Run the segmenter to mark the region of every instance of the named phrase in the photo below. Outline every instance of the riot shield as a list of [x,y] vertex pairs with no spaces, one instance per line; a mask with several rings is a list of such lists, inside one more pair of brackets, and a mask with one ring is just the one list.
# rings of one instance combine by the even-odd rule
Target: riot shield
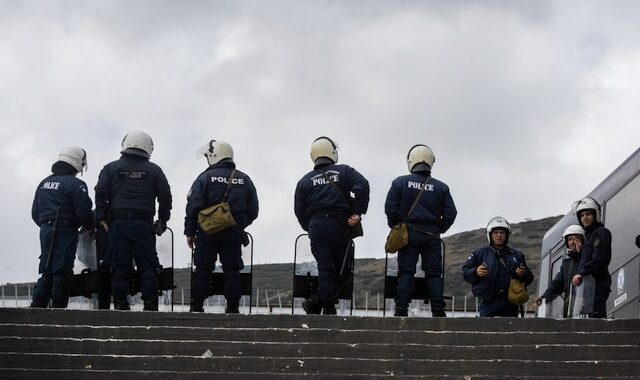
[[92,295],[98,292],[103,282],[108,280],[103,274],[97,270],[96,243],[93,236],[81,232],[78,237],[78,244],[76,250],[76,259],[74,263],[74,273],[69,280],[69,308],[92,309],[97,307],[97,299],[92,299]]
[[568,315],[572,318],[577,319],[582,319],[587,318],[592,315],[594,306],[596,282],[593,276],[584,276],[580,285],[575,288],[573,285],[570,293],[572,298],[569,307]]
[[539,308],[538,315],[548,318],[561,319],[564,317],[564,298],[561,296],[559,296],[548,302],[542,302]]
[[[302,302],[317,294],[318,282],[318,274],[317,263],[311,251],[311,244],[308,234],[300,234],[295,241],[293,271],[292,298],[291,301],[292,314],[298,313],[303,315],[302,306]],[[345,303],[349,303],[349,315],[353,315],[353,287],[354,259],[355,245],[353,240],[349,240],[349,244],[345,249],[345,254],[342,267],[337,269],[343,273],[336,282],[336,291],[339,303],[337,308],[338,314],[342,314],[345,307]]]

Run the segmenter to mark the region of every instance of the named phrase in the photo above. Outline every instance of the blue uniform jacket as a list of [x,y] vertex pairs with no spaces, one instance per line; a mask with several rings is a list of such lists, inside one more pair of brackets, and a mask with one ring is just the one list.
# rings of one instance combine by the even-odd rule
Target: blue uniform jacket
[[[497,278],[500,266],[504,267],[497,255],[496,250],[490,246],[475,250],[469,257],[463,266],[463,276],[465,280],[472,285],[472,291],[474,295],[484,302],[491,298],[497,286],[501,286],[499,282],[505,279]],[[520,252],[507,247],[502,251],[504,255],[504,260],[510,269],[510,274],[511,278],[516,278],[528,286],[533,280],[534,277],[528,266],[523,276],[517,276],[515,269],[522,264],[526,265],[525,256]],[[484,263],[488,266],[488,274],[485,278],[479,277],[476,273],[476,268]],[[503,290],[508,289],[508,285],[509,279],[506,279],[506,288],[502,283]]]
[[[190,190],[187,199],[184,235],[189,236],[195,236],[198,229],[197,218],[198,214],[201,210],[222,202],[228,183],[228,179],[235,166],[234,162],[224,161],[211,166],[197,177]],[[229,203],[231,212],[239,228],[244,229],[252,223],[258,217],[259,207],[256,190],[249,176],[236,169],[228,194],[227,202]]]
[[[414,224],[431,233],[438,234],[446,232],[453,223],[457,215],[457,211],[448,186],[444,183],[434,178],[430,177],[424,190],[415,208],[406,220],[409,224]],[[424,174],[413,173],[397,178],[393,181],[385,202],[385,210],[388,224],[391,228],[405,219],[411,207],[428,177]]]
[[159,166],[143,157],[129,154],[122,154],[121,158],[104,166],[99,175],[98,182],[95,188],[96,204],[96,219],[101,220],[109,220],[109,212],[119,210],[136,211],[148,214],[150,220],[154,218],[156,197],[158,202],[158,218],[166,223],[170,218],[170,213],[172,206],[172,195],[167,179]]
[[591,275],[597,280],[603,280],[609,276],[608,266],[611,260],[611,245],[612,239],[611,232],[600,223],[586,230],[585,243],[582,248],[579,273],[583,276]]
[[53,174],[47,177],[40,182],[36,190],[31,212],[33,221],[39,226],[55,219],[57,208],[60,208],[59,220],[67,220],[77,227],[83,226],[92,230],[94,226],[92,208],[92,202],[89,197],[86,183],[75,176],[76,171],[69,165],[63,162],[58,162],[52,168]]
[[[314,170],[306,174],[298,183],[295,191],[294,206],[294,212],[302,228],[306,231],[310,220],[313,216],[323,214],[342,214],[349,215],[354,214],[361,215],[366,213],[369,201],[369,184],[365,177],[353,168],[343,164],[331,164],[329,165],[317,165]],[[336,188],[323,177],[322,172],[338,186],[344,197],[339,194]],[[351,199],[350,205],[345,198]]]

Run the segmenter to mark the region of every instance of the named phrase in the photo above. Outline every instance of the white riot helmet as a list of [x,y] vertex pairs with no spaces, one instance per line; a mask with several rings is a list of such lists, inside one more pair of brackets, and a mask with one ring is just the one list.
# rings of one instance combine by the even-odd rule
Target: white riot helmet
[[508,242],[509,235],[511,230],[510,225],[506,219],[502,217],[498,216],[491,219],[488,224],[486,228],[487,238],[490,245],[491,243],[491,232],[495,229],[502,229],[506,230],[507,236],[505,243]]
[[63,148],[61,153],[59,154],[58,159],[60,161],[66,162],[76,169],[76,171],[82,174],[88,167],[87,162],[87,158],[86,151],[80,147],[74,146],[68,146]]
[[601,223],[601,208],[598,202],[591,198],[586,197],[576,202],[575,201],[572,207],[573,211],[576,215],[579,223],[582,225],[580,218],[581,211],[591,211],[595,214],[595,218],[597,223]]
[[579,225],[574,224],[567,227],[564,231],[562,235],[563,238],[565,243],[565,246],[568,247],[567,238],[568,236],[573,235],[577,235],[581,236],[581,237],[584,242],[585,236],[585,232],[583,228]]
[[223,160],[228,159],[232,161],[234,156],[233,150],[231,146],[227,142],[214,140],[210,140],[207,144],[203,145],[198,151],[198,155],[204,155],[207,159],[209,165],[213,165]]
[[314,164],[327,163],[334,163],[334,164],[338,162],[338,145],[334,141],[327,137],[319,137],[312,143],[310,153],[311,158]]
[[412,147],[409,151],[407,155],[407,162],[408,168],[410,172],[417,171],[431,171],[435,161],[435,157],[432,150],[428,146],[421,144],[417,144]]
[[122,144],[122,149],[121,153],[126,153],[140,156],[150,158],[154,148],[152,139],[147,133],[138,130],[127,133],[123,139]]

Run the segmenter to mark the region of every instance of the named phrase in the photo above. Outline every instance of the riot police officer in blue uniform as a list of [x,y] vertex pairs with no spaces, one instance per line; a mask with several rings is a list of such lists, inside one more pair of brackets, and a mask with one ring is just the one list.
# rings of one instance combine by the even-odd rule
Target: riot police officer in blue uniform
[[308,299],[304,306],[306,313],[319,313],[321,308],[322,314],[336,314],[337,291],[336,286],[340,279],[338,277],[347,248],[351,243],[353,229],[361,220],[361,216],[367,212],[369,197],[369,182],[357,171],[348,165],[338,164],[338,145],[328,137],[319,137],[311,144],[311,158],[314,164],[314,169],[305,175],[298,183],[295,191],[294,212],[302,228],[309,233],[312,253],[317,261],[318,269],[318,287],[317,291],[320,304],[311,306]]
[[611,258],[611,249],[612,237],[611,233],[604,225],[601,221],[601,208],[597,201],[591,198],[586,197],[575,203],[574,208],[578,221],[585,231],[585,243],[583,247],[580,259],[580,268],[577,274],[573,277],[572,282],[574,286],[579,286],[582,282],[584,276],[593,276],[595,281],[594,310],[588,317],[595,318],[607,318],[606,306],[606,302],[611,291],[611,277],[608,268]]
[[33,294],[32,307],[43,308],[48,306],[50,298],[52,308],[65,308],[68,304],[69,294],[68,281],[72,275],[76,249],[78,242],[78,228],[82,227],[90,234],[94,229],[92,205],[85,182],[75,177],[78,172],[82,173],[87,166],[86,151],[76,146],[64,147],[57,160],[52,167],[52,174],[41,181],[37,188],[32,207],[32,219],[40,228],[40,237],[41,251],[39,269],[41,276],[38,280]]
[[535,300],[536,303],[539,307],[544,299],[546,305],[550,303],[560,295],[563,297],[563,311],[562,316],[565,318],[570,317],[571,307],[570,303],[571,297],[571,283],[574,276],[578,274],[581,255],[581,251],[585,241],[585,231],[580,225],[569,225],[562,234],[567,253],[566,258],[562,261],[560,270],[556,274],[551,283],[544,293]]
[[[169,219],[172,206],[172,196],[167,179],[159,166],[149,161],[154,148],[152,138],[144,131],[131,131],[123,138],[121,158],[108,164],[101,171],[95,188],[96,200],[96,217],[108,232],[110,255],[112,290],[115,310],[129,310],[128,296],[133,258],[140,276],[140,286],[145,310],[158,311],[158,275],[160,267],[156,249],[156,234],[161,235],[166,229],[166,224]],[[154,223],[156,198],[158,203],[158,220]]]
[[507,220],[502,217],[494,217],[489,222],[486,229],[487,238],[489,242],[489,246],[475,250],[468,258],[463,266],[463,276],[466,281],[471,284],[473,294],[480,299],[479,313],[481,317],[518,317],[518,306],[510,303],[508,299],[508,291],[512,277],[527,285],[533,281],[534,277],[531,271],[527,266],[524,254],[511,248],[507,245],[511,229]]
[[[194,263],[196,267],[193,277],[190,312],[202,312],[205,299],[209,297],[209,285],[218,255],[222,264],[224,283],[224,293],[226,301],[225,313],[238,313],[241,294],[241,284],[240,271],[245,267],[242,258],[241,244],[248,244],[248,238],[244,231],[258,216],[259,208],[256,190],[249,176],[236,168],[232,147],[227,142],[212,140],[199,150],[207,159],[209,167],[197,177],[190,190],[187,199],[184,233],[189,247],[194,250]],[[210,235],[201,230],[197,220],[199,211],[224,201],[228,203],[236,225]],[[227,192],[227,200],[223,199]]]
[[[428,299],[431,303],[432,316],[437,317],[446,317],[443,290],[442,256],[440,234],[446,232],[454,222],[457,212],[448,185],[430,176],[435,159],[431,149],[425,145],[419,144],[412,147],[407,154],[407,163],[410,174],[398,177],[393,181],[385,202],[385,212],[387,216],[388,225],[392,227],[401,222],[407,223],[409,236],[409,244],[398,251],[398,281],[395,312],[394,316],[408,316],[408,306],[411,301],[414,290],[416,266],[419,257],[421,257],[426,280]],[[410,209],[417,199],[414,209]]]

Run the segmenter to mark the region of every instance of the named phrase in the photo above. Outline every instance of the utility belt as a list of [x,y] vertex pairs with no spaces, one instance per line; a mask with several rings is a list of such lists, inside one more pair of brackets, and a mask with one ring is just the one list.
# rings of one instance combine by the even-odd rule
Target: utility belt
[[[78,227],[78,223],[73,220],[69,219],[58,219],[57,224],[58,227]],[[55,219],[52,219],[48,221],[43,224],[54,226],[56,223]]]
[[151,224],[153,221],[153,213],[148,211],[143,210],[129,209],[118,209],[114,210],[109,210],[109,220],[112,221],[120,219],[131,220],[138,220],[149,221]]
[[313,213],[309,219],[318,218],[324,218],[333,219],[337,221],[339,225],[347,226],[349,217],[353,214],[346,212],[325,211],[323,212],[317,212]]

